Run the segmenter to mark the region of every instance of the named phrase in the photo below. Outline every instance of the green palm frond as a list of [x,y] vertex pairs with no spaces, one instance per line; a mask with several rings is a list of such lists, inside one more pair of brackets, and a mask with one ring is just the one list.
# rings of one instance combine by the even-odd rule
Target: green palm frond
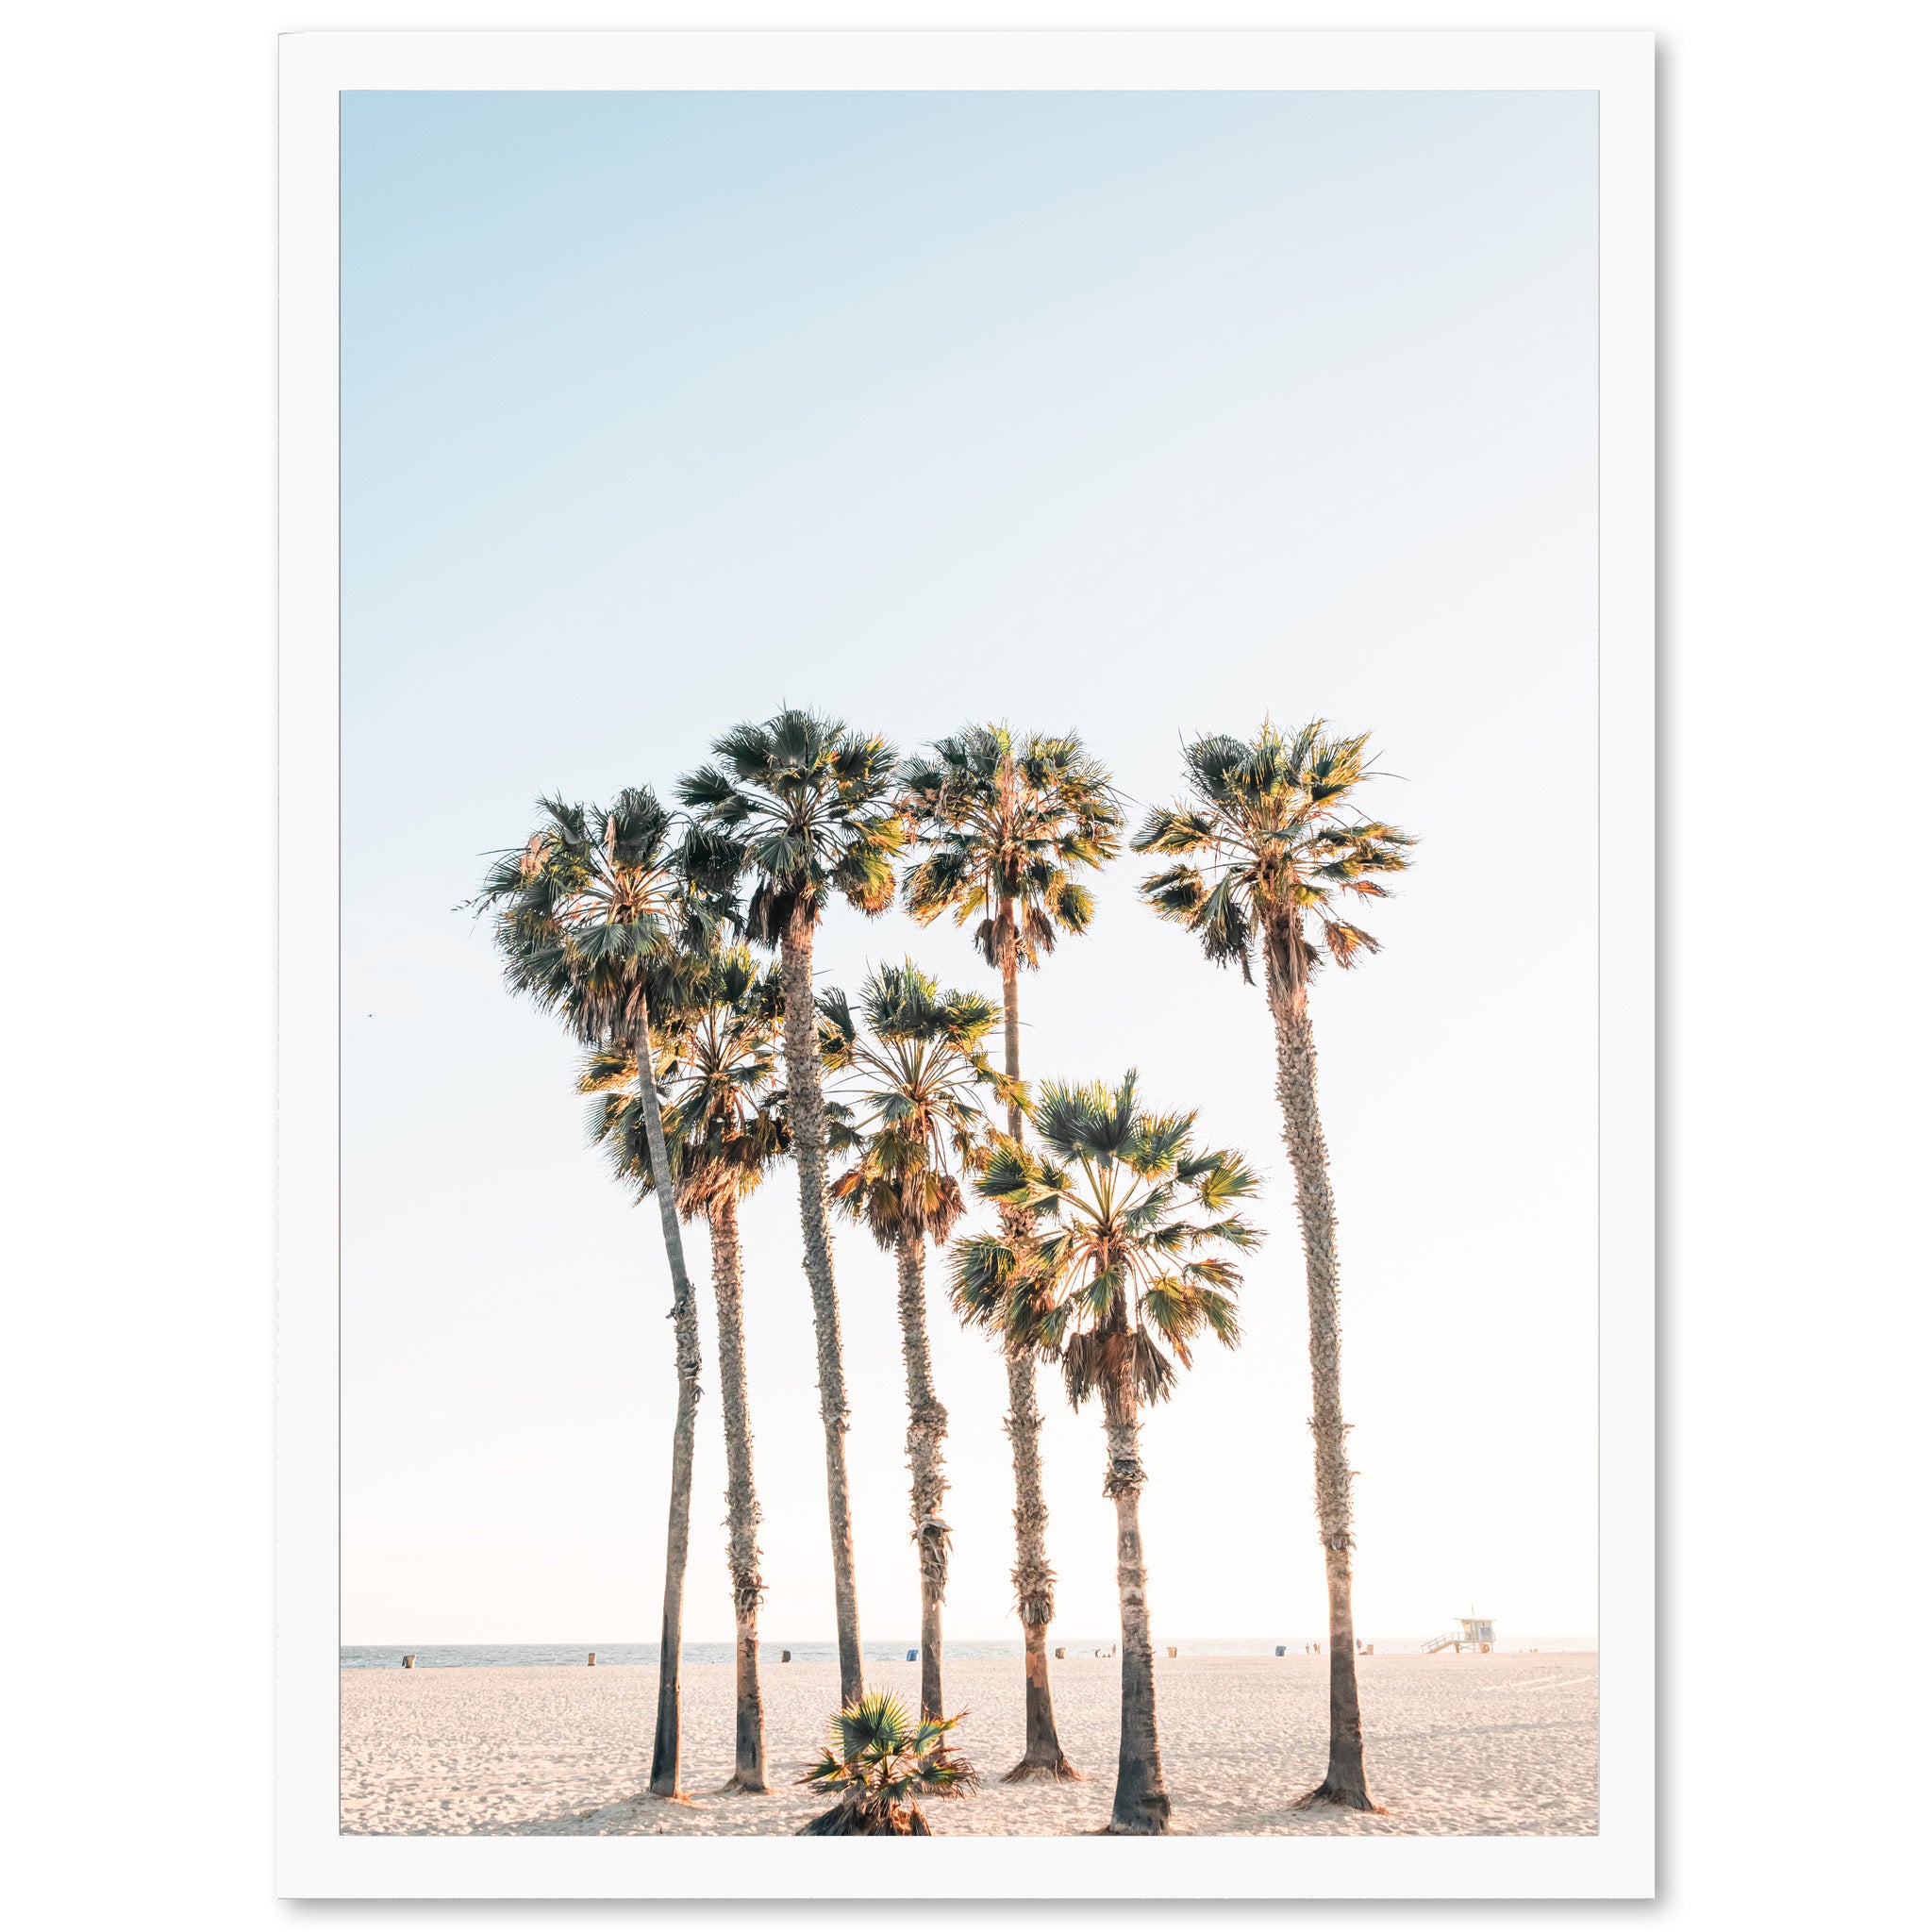
[[819,1017],[818,1032],[822,1060],[828,1071],[849,1067],[858,1041],[858,1022],[853,1013],[848,996],[837,987],[828,989],[816,999]]
[[[774,970],[761,972],[749,950],[740,945],[689,965],[678,1006],[667,1011],[658,1033],[659,1102],[679,1208],[688,1217],[707,1210],[723,1196],[748,1196],[790,1148],[790,1132],[778,1075],[777,1043],[783,1022],[782,990]],[[644,1196],[656,1188],[639,1093],[635,1053],[625,1047],[605,1047],[586,1056],[578,1090],[594,1095],[590,1128],[618,1174]]]
[[1379,948],[1376,940],[1334,911],[1338,898],[1373,899],[1388,896],[1386,888],[1369,874],[1405,871],[1416,841],[1409,834],[1357,811],[1351,795],[1373,775],[1366,736],[1336,737],[1317,719],[1288,739],[1267,721],[1252,741],[1223,735],[1199,737],[1183,749],[1190,799],[1151,811],[1130,843],[1136,852],[1189,859],[1146,874],[1140,892],[1153,911],[1192,932],[1213,963],[1238,966],[1249,980],[1258,954],[1274,984],[1292,997],[1305,986],[1320,957],[1306,931],[1306,919],[1315,917],[1327,957],[1345,969]]
[[889,1754],[905,1746],[913,1727],[905,1707],[896,1697],[881,1690],[867,1694],[834,1715],[830,1724],[832,1754],[841,1762],[869,1755]]
[[1013,1245],[999,1235],[982,1234],[956,1241],[950,1250],[950,1291],[956,1311],[968,1324],[995,1328],[1002,1324],[1018,1258]]
[[763,723],[739,724],[713,742],[713,761],[681,778],[677,793],[705,837],[692,866],[714,885],[729,866],[734,881],[748,874],[753,888],[745,911],[745,932],[758,943],[775,945],[795,919],[816,922],[834,893],[869,914],[885,910],[894,895],[894,864],[907,841],[904,821],[891,796],[896,755],[884,738],[853,731],[838,720],[792,708]]
[[494,856],[474,908],[495,915],[494,936],[510,989],[558,1014],[579,1039],[593,1045],[629,1038],[645,1011],[673,1010],[688,999],[690,983],[739,920],[738,908],[708,858],[691,854],[694,827],[679,823],[648,788],[632,787],[603,807],[548,797],[538,801],[539,824],[521,848]]
[[1014,736],[1005,724],[969,726],[899,767],[898,804],[924,855],[906,875],[901,896],[906,908],[923,924],[949,912],[958,925],[973,927],[974,943],[990,965],[1036,967],[1062,934],[1084,933],[1092,917],[1092,897],[1071,874],[1101,866],[1117,854],[1124,819],[1109,774],[1074,734]]
[[978,1788],[976,1770],[955,1751],[950,1740],[966,1714],[913,1720],[898,1698],[877,1690],[861,1697],[832,1716],[827,1744],[818,1760],[798,1781],[835,1800],[833,1807],[800,1829],[803,1836],[929,1835],[916,1798],[957,1799]]
[[857,1007],[836,989],[820,998],[822,1060],[835,1078],[834,1091],[852,1110],[846,1132],[834,1136],[834,1145],[858,1157],[830,1185],[830,1197],[890,1248],[908,1234],[943,1243],[965,1209],[957,1172],[977,1169],[984,1128],[983,1093],[997,1081],[977,1045],[998,1015],[993,1004],[975,993],[945,989],[909,959],[874,970],[861,987]]
[[1006,1135],[990,1135],[974,1188],[991,1204],[1026,1209],[999,1236],[974,1236],[954,1243],[949,1286],[960,1319],[1058,1361],[1074,1405],[1114,1388],[1149,1403],[1164,1400],[1204,1333],[1231,1348],[1241,1340],[1234,1298],[1241,1277],[1235,1258],[1260,1238],[1228,1205],[1256,1191],[1256,1174],[1238,1152],[1195,1145],[1193,1112],[1161,1112],[1146,1106],[1131,1071],[1115,1084],[1045,1082],[1033,1111],[1043,1156]]
[[1025,1146],[1003,1133],[989,1133],[984,1142],[985,1154],[976,1166],[976,1190],[988,1200],[1049,1215],[1054,1211],[1055,1196],[1052,1179],[1046,1168]]

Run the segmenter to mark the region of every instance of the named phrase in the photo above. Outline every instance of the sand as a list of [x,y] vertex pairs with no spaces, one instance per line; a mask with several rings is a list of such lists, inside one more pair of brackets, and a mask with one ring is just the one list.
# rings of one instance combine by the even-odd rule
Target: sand
[[[341,1673],[341,1829],[345,1834],[779,1834],[792,1832],[824,1802],[793,1782],[815,1756],[838,1690],[832,1663],[772,1664],[765,1669],[769,1797],[720,1794],[731,1768],[732,1668],[721,1663],[687,1665],[683,1678],[685,1805],[644,1797],[658,1674],[651,1667],[346,1670]],[[1158,1659],[1157,1699],[1174,1832],[1191,1834],[1593,1834],[1597,1827],[1597,1657],[1591,1653],[1364,1657],[1359,1663],[1369,1774],[1384,1815],[1292,1809],[1325,1765],[1326,1662],[1313,1657]],[[997,1778],[1021,1754],[1024,1728],[1018,1662],[961,1659],[946,1667],[947,1703],[971,1713],[958,1734],[961,1750],[989,1778],[976,1794],[925,1807],[935,1834],[1043,1835],[1095,1831],[1108,1822],[1118,1740],[1118,1662],[1073,1657],[1053,1667],[1062,1745],[1088,1777],[1082,1784],[1004,1786]],[[868,1687],[893,1690],[916,1708],[917,1665],[868,1664]]]

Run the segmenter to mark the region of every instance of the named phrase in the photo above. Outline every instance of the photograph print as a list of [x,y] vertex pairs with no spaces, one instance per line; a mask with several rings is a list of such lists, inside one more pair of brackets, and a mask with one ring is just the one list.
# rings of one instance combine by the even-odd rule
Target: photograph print
[[347,1836],[1589,1837],[1598,1832],[1599,97],[1590,91],[544,91],[351,90],[341,94],[341,1834]]

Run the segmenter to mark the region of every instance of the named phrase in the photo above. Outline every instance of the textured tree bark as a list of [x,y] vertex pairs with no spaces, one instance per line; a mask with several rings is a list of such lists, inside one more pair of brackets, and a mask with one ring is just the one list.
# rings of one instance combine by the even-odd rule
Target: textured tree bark
[[908,1407],[908,1457],[911,1475],[910,1510],[921,1581],[921,1716],[943,1717],[941,1609],[945,1593],[951,1531],[941,1514],[946,1489],[942,1449],[948,1418],[934,1391],[926,1324],[924,1236],[903,1236],[897,1245],[898,1299]]
[[677,1384],[660,1643],[659,1683],[649,1791],[658,1797],[678,1798],[682,1606],[689,1547],[691,1500],[701,1352],[696,1307],[686,1266],[673,1178],[655,1081],[655,1050],[647,1009],[640,1015],[635,1046],[639,1071],[639,1090],[672,1282]]
[[1167,1832],[1171,1806],[1162,1777],[1156,1711],[1153,1649],[1146,1590],[1146,1570],[1139,1523],[1138,1497],[1146,1478],[1138,1455],[1139,1430],[1136,1403],[1131,1390],[1117,1383],[1102,1391],[1109,1463],[1103,1491],[1114,1500],[1117,1519],[1117,1574],[1121,1609],[1122,1710],[1118,1774],[1108,1832],[1115,1835],[1161,1835]]
[[826,1206],[826,1128],[812,981],[813,931],[809,916],[799,916],[787,927],[781,941],[781,978],[785,1000],[784,1041],[792,1149],[798,1171],[805,1268],[812,1299],[822,1421],[824,1430],[828,1507],[842,1706],[864,1694],[845,1447],[849,1417],[843,1379],[841,1331]]
[[726,1446],[728,1553],[735,1615],[736,1712],[734,1773],[725,1789],[755,1794],[767,1792],[763,1711],[758,1663],[758,1612],[763,1592],[756,1534],[759,1516],[754,1482],[743,1326],[741,1258],[736,1198],[727,1194],[714,1204],[709,1214],[711,1263],[719,1338],[720,1390]]
[[1329,1608],[1329,1758],[1324,1781],[1300,1802],[1376,1810],[1366,1782],[1352,1610],[1352,1480],[1341,1397],[1339,1261],[1327,1153],[1318,1108],[1316,1058],[1304,983],[1291,985],[1270,954],[1266,989],[1275,1031],[1277,1096],[1281,1107],[1285,1145],[1294,1172],[1305,1257],[1308,1306],[1317,1515],[1325,1566]]
[[1005,1774],[1007,1783],[1039,1778],[1075,1782],[1083,1775],[1068,1761],[1058,1737],[1048,1664],[1047,1634],[1054,1611],[1054,1574],[1044,1549],[1047,1512],[1043,1498],[1038,1443],[1042,1423],[1037,1404],[1035,1358],[1029,1350],[1007,1354],[1009,1404],[1006,1425],[1012,1446],[1016,1497],[1014,1512],[1017,1557],[1012,1575],[1024,1642],[1025,1750],[1022,1759]]
[[[1022,1759],[1006,1774],[1006,1783],[1043,1778],[1073,1782],[1082,1775],[1066,1757],[1058,1736],[1049,1674],[1047,1635],[1054,1612],[1054,1574],[1045,1552],[1047,1516],[1038,1443],[1042,1423],[1038,1407],[1034,1356],[1030,1350],[1007,1351],[1009,1407],[1006,1422],[1014,1464],[1016,1559],[1012,1574],[1024,1647],[1025,1748]],[[1015,1082],[1021,1075],[1017,949],[1009,933],[1002,948],[1005,1072]],[[1024,1117],[1016,1099],[1008,1108],[1008,1131],[1016,1141],[1024,1138]],[[1008,1239],[1017,1241],[1028,1229],[1027,1216],[1005,1215]]]
[[[1020,1078],[1021,1057],[1017,948],[1009,934],[1002,950],[1003,1024],[1005,1072],[1009,1079],[1016,1081]],[[1024,1116],[1017,1099],[1011,1099],[1008,1108],[1008,1134],[1017,1141],[1023,1137]]]

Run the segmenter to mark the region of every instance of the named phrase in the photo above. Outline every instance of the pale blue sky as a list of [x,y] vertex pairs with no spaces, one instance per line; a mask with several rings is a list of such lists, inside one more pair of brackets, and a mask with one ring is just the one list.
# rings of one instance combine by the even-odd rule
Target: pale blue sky
[[[1374,808],[1422,836],[1417,868],[1374,922],[1387,951],[1314,994],[1345,1265],[1345,1394],[1359,1480],[1358,1627],[1420,1635],[1476,1600],[1508,1633],[1594,1628],[1595,97],[1576,94],[357,94],[343,97],[344,1641],[612,1641],[655,1637],[672,1391],[661,1249],[585,1144],[567,1041],[503,991],[484,931],[453,910],[546,789],[595,799],[630,781],[668,788],[724,725],[798,701],[916,744],[974,717],[1083,732],[1138,802],[1171,792],[1183,734],[1324,714],[1382,748]],[[1158,1633],[1319,1636],[1300,1257],[1259,998],[1137,907],[1130,862],[1102,880],[1097,929],[1025,985],[1028,1074],[1141,1075],[1158,1104],[1197,1106],[1208,1136],[1245,1146],[1269,1177],[1239,1354],[1207,1356],[1148,1428],[1145,1516]],[[750,1354],[772,1638],[830,1634],[823,1473],[791,1175],[780,1174],[748,1215]],[[854,1410],[858,1569],[868,1638],[917,1628],[902,1461],[903,1396],[889,1262],[853,1231],[838,1246]],[[1008,1635],[1010,1488],[998,1364],[935,1308],[940,1390],[952,1413],[953,1633]],[[1047,1461],[1064,1630],[1103,1634],[1116,1619],[1099,1426],[1049,1391]],[[821,941],[827,980],[909,948],[955,983],[987,980],[957,934],[836,912]],[[688,1634],[728,1636],[717,1405],[703,1408]]]

